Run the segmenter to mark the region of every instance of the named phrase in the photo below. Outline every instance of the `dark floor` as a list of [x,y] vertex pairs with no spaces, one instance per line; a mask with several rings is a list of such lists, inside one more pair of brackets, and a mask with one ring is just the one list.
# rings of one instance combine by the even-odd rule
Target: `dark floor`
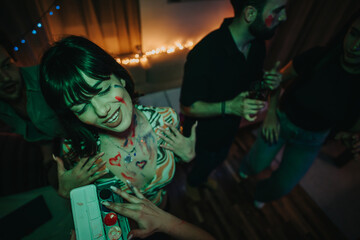
[[[255,139],[250,129],[244,129],[240,130],[226,161],[210,176],[219,184],[216,190],[205,188],[201,189],[202,201],[194,202],[184,195],[185,187],[185,179],[188,165],[178,164],[175,178],[168,190],[169,194],[170,212],[183,219],[202,227],[214,235],[218,240],[227,239],[311,239],[344,239],[346,238],[299,185],[287,196],[278,201],[266,205],[263,209],[259,210],[253,207],[252,195],[255,182],[253,178],[242,180],[237,176],[237,171],[240,161]],[[1,179],[0,192],[2,196],[39,187],[45,184],[41,169],[36,162],[41,158],[39,150],[34,144],[25,143],[21,138],[10,134],[1,134],[0,139],[1,168],[0,175]],[[26,164],[21,163],[26,159]]]
[[[200,226],[210,232],[218,239],[252,239],[347,239],[327,217],[310,197],[299,185],[287,196],[266,206],[260,210],[254,207],[252,198],[255,182],[254,178],[243,180],[238,177],[237,170],[242,157],[254,140],[254,138],[250,131],[241,130],[226,160],[212,175],[212,179],[217,180],[218,186],[216,190],[205,188],[201,190],[202,199],[201,202],[194,202],[184,196],[185,189],[184,184],[186,176],[187,166],[183,165],[178,166],[174,181],[169,188],[169,200],[171,205],[170,210],[173,214]],[[267,174],[266,172],[257,177],[263,177]]]

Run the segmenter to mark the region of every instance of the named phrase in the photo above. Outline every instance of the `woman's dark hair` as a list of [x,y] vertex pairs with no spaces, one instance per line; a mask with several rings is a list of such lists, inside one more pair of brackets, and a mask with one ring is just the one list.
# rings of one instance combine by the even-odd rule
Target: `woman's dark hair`
[[4,48],[4,49],[15,62],[17,60],[15,56],[14,49],[14,47],[10,40],[9,40],[4,32],[0,31],[0,46]]
[[115,59],[97,45],[85,38],[77,36],[69,36],[57,42],[50,48],[45,53],[42,58],[40,66],[40,83],[42,91],[46,101],[58,116],[65,130],[65,137],[70,140],[72,146],[72,150],[68,157],[70,160],[78,156],[82,157],[91,156],[97,152],[97,128],[86,124],[80,121],[70,109],[66,102],[75,104],[79,102],[88,100],[101,90],[88,85],[82,76],[81,72],[91,78],[103,81],[110,79],[110,75],[114,74],[119,80],[122,79],[126,81],[125,88],[133,100],[134,98],[134,85],[131,77],[124,67],[117,63]]

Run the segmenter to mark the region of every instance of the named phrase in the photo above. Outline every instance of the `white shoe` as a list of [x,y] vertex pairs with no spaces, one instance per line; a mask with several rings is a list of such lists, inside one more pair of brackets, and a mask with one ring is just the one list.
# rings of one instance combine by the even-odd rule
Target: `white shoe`
[[258,209],[262,209],[264,207],[265,203],[263,202],[258,201],[254,200],[254,206]]
[[248,175],[240,171],[239,170],[239,175],[241,179],[247,179],[248,177]]

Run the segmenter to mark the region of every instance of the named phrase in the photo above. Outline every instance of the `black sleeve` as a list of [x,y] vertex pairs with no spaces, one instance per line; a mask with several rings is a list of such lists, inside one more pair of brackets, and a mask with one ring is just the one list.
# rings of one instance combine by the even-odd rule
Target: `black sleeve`
[[307,73],[313,69],[320,60],[322,56],[324,56],[326,49],[323,47],[314,47],[304,52],[297,56],[293,59],[293,66],[295,70],[298,75],[302,75]]
[[208,94],[210,94],[208,89],[209,85],[208,82],[212,76],[211,75],[211,52],[208,48],[197,46],[188,54],[187,60],[185,64],[183,81],[181,90],[180,99],[181,104],[185,106],[191,106],[194,102],[199,101],[206,101],[208,98]]

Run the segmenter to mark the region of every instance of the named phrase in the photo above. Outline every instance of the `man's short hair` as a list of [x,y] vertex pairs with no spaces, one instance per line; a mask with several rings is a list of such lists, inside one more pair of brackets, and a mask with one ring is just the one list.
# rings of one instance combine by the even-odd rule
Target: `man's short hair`
[[255,7],[258,11],[262,12],[262,11],[264,7],[267,2],[267,0],[230,0],[234,10],[235,16],[236,17],[240,16],[242,13],[242,12],[246,6],[251,6]]
[[9,55],[9,56],[15,60],[16,60],[13,48],[13,44],[11,42],[6,36],[4,33],[5,32],[0,31],[0,47],[3,47],[5,50]]

